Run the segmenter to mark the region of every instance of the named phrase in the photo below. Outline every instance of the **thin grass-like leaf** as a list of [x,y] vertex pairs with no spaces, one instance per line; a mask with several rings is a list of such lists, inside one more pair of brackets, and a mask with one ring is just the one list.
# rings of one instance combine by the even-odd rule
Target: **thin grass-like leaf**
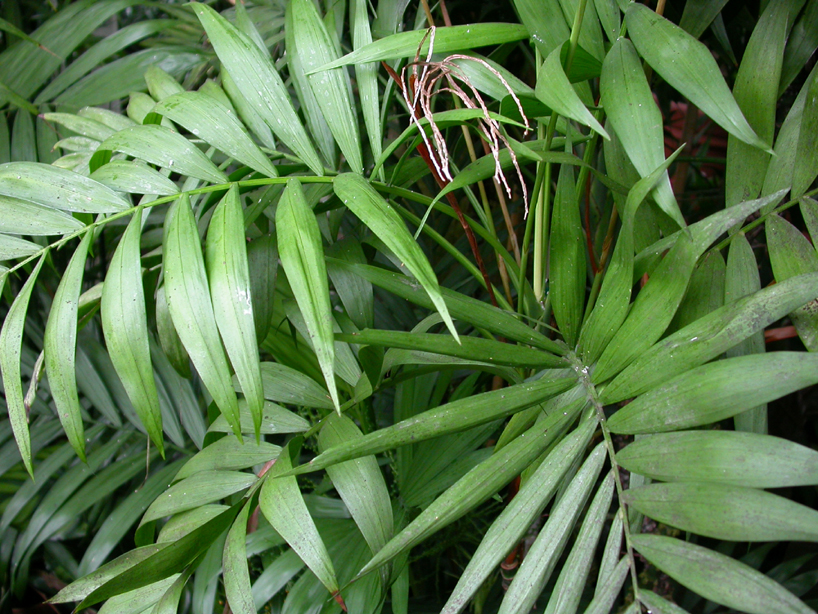
[[87,232],[71,259],[55,295],[51,312],[45,329],[44,342],[45,362],[50,390],[57,408],[59,418],[69,440],[80,458],[85,462],[85,438],[77,389],[75,369],[78,302],[87,255],[93,236],[93,232]]
[[199,237],[188,197],[185,193],[173,206],[168,215],[164,240],[164,263],[165,287],[168,309],[175,328],[200,377],[237,436],[241,434],[237,399],[232,385],[229,366],[223,350],[211,301]]
[[[297,414],[271,402],[264,402],[260,432],[262,434],[298,433],[309,429],[310,423]],[[242,433],[255,433],[255,424],[245,401],[241,399],[238,404],[239,410],[240,429]],[[213,421],[208,430],[212,432],[231,432],[233,427],[223,415]]]
[[299,52],[299,59],[316,100],[339,147],[353,171],[363,173],[363,166],[357,117],[353,112],[349,93],[351,89],[348,75],[344,69],[323,70],[319,73],[309,74],[314,70],[337,59],[338,55],[325,28],[322,20],[312,0],[291,0],[288,10],[292,12],[290,23],[293,29],[293,40]]
[[635,548],[651,562],[674,579],[707,599],[734,609],[752,614],[809,614],[813,611],[786,589],[760,572],[736,560],[698,545],[665,536],[651,535],[636,535],[631,538]]
[[138,194],[168,195],[179,194],[179,187],[165,176],[147,165],[125,160],[113,160],[95,170],[89,177],[117,191]]
[[265,463],[277,457],[280,451],[280,447],[263,441],[257,443],[252,439],[244,438],[241,442],[231,437],[225,437],[207,446],[186,462],[173,478],[175,480],[184,479],[202,471],[223,470],[243,470],[259,464]]
[[[5,318],[0,333],[0,372],[2,376],[6,404],[11,425],[20,455],[30,476],[34,477],[34,471],[31,460],[31,448],[28,421],[28,410],[25,405],[22,386],[20,365],[23,330],[31,294],[37,277],[48,253],[44,252],[11,305]],[[6,282],[7,271],[2,272],[2,285]]]
[[140,242],[142,226],[142,209],[138,207],[111,260],[102,291],[101,304],[103,331],[111,360],[140,419],[153,443],[164,457],[164,448],[162,436],[162,419],[150,355],[146,309],[142,277]]
[[333,368],[335,356],[333,322],[321,236],[315,215],[306,202],[301,184],[296,179],[290,179],[276,211],[276,228],[280,258],[289,283],[308,330],[334,406],[340,412],[338,395]]
[[234,369],[255,424],[258,437],[264,399],[252,306],[249,271],[244,228],[244,218],[237,188],[234,184],[216,207],[210,222],[206,244],[206,260],[209,277],[210,293],[217,325],[221,338]]
[[253,600],[249,569],[248,568],[246,543],[248,518],[253,504],[252,496],[246,503],[236,518],[228,532],[224,547],[223,562],[223,575],[225,586],[225,595],[231,611],[237,614],[256,614],[256,608]]
[[151,505],[142,517],[141,524],[196,508],[206,504],[215,502],[248,488],[254,484],[258,478],[251,473],[235,471],[214,470],[199,472],[178,482],[166,490],[164,494]]

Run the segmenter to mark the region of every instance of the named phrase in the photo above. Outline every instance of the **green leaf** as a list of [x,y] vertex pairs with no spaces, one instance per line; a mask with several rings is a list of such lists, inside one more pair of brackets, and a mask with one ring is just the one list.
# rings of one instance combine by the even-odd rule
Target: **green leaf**
[[13,162],[0,165],[0,194],[34,202],[46,207],[78,212],[99,213],[111,213],[130,209],[130,204],[109,188],[89,178],[70,171],[53,166],[31,162]]
[[23,235],[41,236],[54,235],[64,235],[82,229],[85,225],[68,213],[29,201],[7,196],[0,196],[0,232]]
[[752,614],[809,614],[814,611],[779,584],[752,568],[727,556],[697,545],[668,537],[655,535],[634,535],[631,539],[635,548],[653,564],[679,582],[707,599],[734,609]]
[[573,547],[563,567],[545,611],[548,614],[561,614],[577,611],[590,570],[596,549],[614,493],[614,476],[610,472],[600,485],[589,507]]
[[777,495],[753,488],[705,482],[677,482],[679,483],[654,484],[628,490],[625,494],[626,504],[662,523],[709,537],[733,541],[818,541],[818,512]]
[[[310,423],[300,416],[272,402],[264,402],[260,434],[274,434],[303,432],[310,428]],[[240,428],[242,433],[255,433],[255,424],[245,401],[241,399],[238,403],[239,410]],[[223,415],[217,418],[211,425],[208,430],[214,432],[230,432],[234,428]]]
[[684,295],[697,260],[709,245],[721,234],[753,212],[767,204],[779,201],[783,196],[783,191],[770,196],[740,204],[708,217],[673,236],[678,238],[651,275],[649,281],[640,292],[624,323],[605,350],[592,376],[594,383],[604,381],[629,364],[661,337],[669,324]]
[[409,232],[400,216],[377,192],[364,178],[353,174],[344,174],[333,179],[333,188],[336,194],[341,200],[378,238],[382,240],[408,270],[423,287],[454,338],[458,340],[458,335],[440,291],[436,276],[428,260]]
[[199,237],[187,193],[172,206],[166,221],[166,229],[163,246],[165,286],[168,308],[172,321],[202,380],[236,435],[240,436],[239,410],[231,379],[229,366],[223,350],[211,301]]
[[728,132],[750,145],[769,151],[770,145],[759,138],[745,118],[727,86],[716,62],[709,50],[701,43],[677,26],[662,17],[646,6],[632,2],[625,13],[625,24],[636,48],[649,65],[666,81]]
[[[327,468],[327,473],[373,553],[377,553],[393,537],[393,518],[391,502],[387,487],[375,456],[370,455],[334,465]],[[333,414],[323,423],[318,440],[320,450],[346,445],[353,441],[361,439],[363,435],[354,422],[345,416]]]
[[323,168],[316,152],[296,114],[284,83],[266,55],[254,44],[252,40],[233,26],[211,8],[199,3],[191,3],[192,7],[202,24],[224,68],[229,74],[232,83],[247,103],[263,120],[276,135],[300,157],[315,174],[323,175]]
[[259,343],[265,339],[271,324],[278,268],[278,253],[275,234],[268,234],[248,242],[247,247],[247,253],[254,321],[257,339]]
[[[383,136],[380,117],[380,100],[378,84],[378,65],[374,63],[355,63],[355,74],[360,97],[360,103],[372,155],[375,160],[379,160],[382,154],[382,148]],[[352,0],[349,5],[353,45],[354,50],[360,49],[373,41],[367,3],[363,0]]]
[[543,57],[547,57],[555,48],[562,45],[570,36],[571,32],[558,2],[551,2],[543,3],[536,0],[514,0],[513,4],[522,22],[526,27],[534,43],[539,50]]
[[817,144],[815,134],[818,129],[818,82],[818,72],[813,71],[804,87],[807,88],[807,92],[803,110],[796,154],[792,171],[793,175],[792,196],[796,198],[802,195],[811,185],[818,174],[818,156],[815,151]]
[[38,253],[42,249],[38,244],[13,236],[0,234],[0,262],[23,257]]
[[475,395],[448,403],[408,418],[388,427],[380,429],[350,443],[328,449],[314,458],[307,464],[296,468],[296,473],[319,470],[340,462],[382,452],[389,449],[460,431],[504,417],[526,408],[543,402],[570,388],[575,382],[572,370],[559,370],[535,381]]
[[491,525],[458,581],[457,585],[444,606],[441,614],[455,614],[462,611],[476,592],[506,555],[509,545],[519,542],[554,495],[564,475],[585,449],[593,433],[595,422],[590,420],[558,443]]
[[150,355],[146,309],[142,277],[140,246],[142,223],[142,208],[137,208],[111,260],[103,287],[101,301],[102,322],[105,340],[112,362],[135,409],[151,440],[164,458],[164,448],[162,436],[162,419]]
[[[803,0],[787,0],[768,4],[754,28],[743,54],[733,89],[735,100],[750,125],[762,141],[769,143],[773,142],[779,85],[785,46],[789,29],[788,23],[791,6]],[[727,206],[757,197],[762,187],[770,158],[769,152],[763,151],[731,134],[728,139],[725,185],[725,198]]]
[[256,436],[260,427],[264,398],[252,306],[249,269],[247,257],[243,214],[237,185],[233,185],[216,207],[209,226],[206,244],[206,259],[213,310],[220,335],[254,421]]
[[470,471],[454,485],[448,489],[429,506],[370,560],[359,573],[359,577],[379,567],[400,554],[410,549],[460,517],[497,492],[547,449],[567,425],[575,419],[576,413],[555,412],[545,417],[523,434]]
[[276,168],[249,137],[240,121],[235,117],[235,113],[211,96],[197,92],[181,92],[165,98],[154,107],[154,112],[161,114],[191,132],[194,136],[203,140],[238,161],[269,177],[274,177],[278,175]]
[[[3,382],[4,394],[10,422],[20,455],[30,476],[34,477],[34,471],[31,460],[31,447],[28,420],[28,411],[24,399],[21,378],[21,369],[20,365],[24,325],[32,290],[47,254],[44,252],[11,305],[4,320],[0,334],[0,372]],[[3,270],[0,288],[5,285],[7,270]]]
[[606,404],[613,403],[636,396],[660,384],[669,377],[675,376],[715,358],[747,338],[811,300],[818,288],[818,274],[813,273],[784,281],[728,304],[667,337],[643,353],[601,392],[601,400]]
[[325,546],[306,507],[295,477],[280,477],[291,469],[290,446],[284,448],[273,466],[268,472],[260,493],[259,501],[262,512],[273,527],[297,553],[330,593],[336,594],[339,589],[333,565]]
[[157,499],[151,505],[143,516],[140,524],[144,526],[148,522],[193,509],[224,499],[235,493],[245,490],[254,484],[258,479],[254,474],[236,471],[213,470],[199,472],[178,482],[169,488]]
[[293,294],[304,319],[334,406],[341,413],[333,369],[335,354],[332,312],[320,231],[315,215],[306,202],[301,184],[296,179],[289,179],[276,211],[276,228],[280,258]]
[[550,262],[552,281],[550,292],[554,317],[566,343],[570,348],[576,345],[584,309],[586,280],[586,260],[583,228],[581,222],[573,169],[568,165],[561,165],[554,200],[550,240]]
[[52,112],[43,114],[43,119],[47,121],[57,123],[78,134],[100,142],[117,132],[112,128],[96,120],[69,113]]
[[607,133],[582,102],[569,81],[566,75],[560,58],[561,48],[556,48],[548,56],[540,68],[537,76],[536,97],[555,112],[590,127],[605,138],[610,138]]
[[118,160],[113,160],[95,170],[89,177],[110,188],[118,191],[137,194],[168,195],[179,194],[179,187],[165,176],[146,165],[134,161]]
[[172,548],[162,548],[110,579],[87,595],[77,607],[78,610],[85,608],[116,595],[157,582],[183,569],[209,548],[212,543],[228,528],[240,510],[241,502],[220,514],[175,542]]
[[[566,544],[574,526],[595,484],[606,458],[604,444],[600,443],[594,449],[573,478],[549,516],[548,520],[533,543],[507,591],[499,610],[501,614],[528,612],[533,606],[549,579]],[[610,506],[610,494],[596,504],[604,504],[606,497]],[[608,491],[613,483],[609,479]]]
[[778,352],[730,358],[701,366],[672,379],[644,394],[615,413],[608,421],[611,431],[618,433],[651,433],[677,430],[716,422],[818,382],[818,356],[801,352]]
[[[664,142],[661,113],[654,100],[641,63],[632,43],[623,37],[616,42],[603,63],[600,85],[601,100],[613,128],[618,138],[640,175],[645,178],[664,162]],[[669,178],[666,173],[655,185],[653,193],[658,205],[682,228],[686,225],[671,188]]]
[[224,470],[240,470],[249,468],[256,465],[265,463],[277,457],[280,451],[280,447],[263,441],[256,443],[254,439],[244,438],[240,441],[232,437],[225,437],[207,446],[186,462],[173,479],[178,480],[186,478],[203,471]]
[[323,70],[317,74],[310,74],[316,69],[337,59],[337,54],[314,3],[310,0],[291,0],[288,10],[291,14],[292,38],[298,51],[299,60],[307,76],[309,85],[335,139],[352,170],[358,173],[363,173],[363,167],[357,118],[353,110],[349,94],[351,87],[347,72],[343,69]]
[[[803,234],[791,224],[774,213],[768,217],[765,226],[771,265],[776,282],[780,282],[796,275],[818,271],[818,254],[813,246]],[[790,316],[802,341],[809,351],[818,351],[818,304],[814,300],[792,312]]]
[[818,452],[792,442],[780,438],[752,433],[723,431],[686,431],[686,432],[658,434],[648,438],[641,438],[617,453],[617,460],[625,469],[654,479],[666,481],[708,481],[721,484],[760,488],[780,488],[818,484]]
[[362,345],[371,345],[407,349],[458,357],[463,359],[517,367],[540,368],[555,368],[568,365],[564,359],[539,350],[472,336],[461,336],[458,342],[448,336],[437,334],[367,329],[356,333],[335,335],[337,340]]
[[181,93],[185,91],[183,87],[170,75],[159,67],[151,66],[146,71],[144,77],[150,94],[155,100],[160,101],[173,95]]
[[[781,79],[779,86],[779,95],[784,93],[801,71],[818,46],[818,2],[810,0],[798,20],[792,28],[788,39],[784,57]],[[794,16],[791,15],[790,22]]]
[[219,170],[207,156],[187,139],[170,129],[159,125],[141,125],[122,130],[104,141],[99,148],[106,150],[119,151],[135,158],[139,158],[183,175],[218,184],[228,182],[227,176]]
[[223,562],[223,574],[226,600],[232,612],[239,614],[256,614],[256,608],[253,600],[250,576],[248,567],[246,542],[247,532],[247,524],[253,501],[252,496],[244,506],[228,532],[224,547]]
[[638,208],[681,150],[680,149],[644,178],[638,180],[629,191],[622,216],[622,224],[614,251],[593,310],[581,330],[579,345],[587,365],[595,362],[614,336],[625,319],[629,308],[633,283],[635,218]]
[[333,405],[326,389],[320,386],[315,380],[301,372],[280,363],[262,362],[261,369],[264,398],[275,402],[324,409],[333,409]]
[[639,592],[639,600],[648,610],[657,614],[688,614],[688,612],[674,603],[671,602],[654,592],[649,590],[644,590]]
[[85,446],[84,431],[78,395],[75,370],[78,302],[87,255],[94,233],[87,232],[72,257],[55,294],[45,331],[44,340],[45,363],[50,390],[61,422],[68,438],[79,457],[85,462]]
[[189,357],[177,333],[169,311],[164,284],[156,290],[156,332],[164,355],[178,374],[185,378],[189,378],[191,374]]
[[620,560],[616,566],[606,578],[606,582],[602,585],[585,611],[585,614],[608,614],[614,606],[615,601],[621,590],[630,569],[627,555]]
[[[517,41],[528,37],[528,32],[524,26],[518,24],[496,23],[481,23],[446,27],[437,27],[434,34],[433,51],[438,54],[447,54],[468,49],[483,47]],[[352,64],[358,64],[405,58],[414,58],[416,54],[423,58],[427,55],[431,38],[425,30],[413,30],[391,35],[359,48],[340,58],[313,69],[312,73],[329,70]]]

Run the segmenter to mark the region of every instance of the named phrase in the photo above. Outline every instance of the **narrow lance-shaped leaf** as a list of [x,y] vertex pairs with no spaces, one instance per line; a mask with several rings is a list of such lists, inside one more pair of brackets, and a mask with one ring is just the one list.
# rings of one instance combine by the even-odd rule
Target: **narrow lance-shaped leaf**
[[426,257],[407,229],[399,214],[390,206],[364,178],[353,174],[343,174],[333,180],[333,189],[344,204],[377,236],[387,245],[425,289],[435,307],[454,338],[458,340],[458,335],[440,291],[436,276]]
[[211,301],[199,237],[188,197],[185,193],[173,206],[168,215],[164,241],[164,261],[165,287],[168,309],[175,328],[185,348],[188,352],[204,384],[237,436],[241,436],[238,402],[232,384],[229,366],[222,347]]
[[[518,24],[496,23],[484,23],[435,28],[434,53],[450,53],[462,50],[506,43],[528,38],[529,34],[525,26]],[[351,64],[374,62],[404,58],[414,58],[422,41],[426,39],[420,51],[423,58],[428,52],[430,42],[425,30],[413,30],[391,35],[364,46],[336,60],[316,68],[315,72],[328,70]]]
[[539,516],[556,491],[564,474],[586,447],[595,427],[595,421],[589,421],[565,438],[552,450],[534,473],[525,483],[485,534],[477,550],[469,562],[441,614],[455,614],[463,610],[471,598],[506,555],[510,544],[516,543],[523,537],[533,521]]
[[246,543],[247,533],[247,524],[254,497],[250,497],[236,518],[228,532],[224,547],[223,558],[223,574],[226,598],[232,612],[239,614],[255,614],[256,610],[251,591],[251,582],[248,568]]
[[613,432],[630,434],[664,432],[683,429],[715,422],[735,415],[759,404],[771,401],[818,382],[818,354],[798,352],[778,352],[766,354],[743,356],[710,363],[689,371],[644,394],[615,413],[607,422]]
[[[328,467],[327,472],[333,484],[346,505],[373,553],[377,553],[392,538],[393,528],[393,515],[389,493],[375,455],[371,455]],[[363,435],[354,422],[345,416],[331,415],[324,424],[319,435],[319,445],[321,449],[344,445],[354,440],[361,439]]]
[[284,448],[267,475],[259,496],[260,507],[264,515],[273,527],[299,555],[330,593],[337,594],[339,589],[333,565],[323,541],[305,504],[295,477],[278,477],[292,468],[289,446]]
[[[0,372],[2,376],[6,403],[10,421],[18,449],[29,474],[33,478],[33,469],[31,461],[31,448],[28,424],[28,414],[24,401],[20,366],[23,329],[31,293],[47,253],[44,252],[9,309],[0,332]],[[7,270],[3,270],[1,290],[6,280]]]
[[315,174],[323,175],[323,167],[317,154],[293,108],[290,96],[280,76],[271,63],[251,39],[237,29],[210,7],[199,3],[192,3],[192,7],[202,24],[224,68],[228,71],[232,82],[251,108],[263,119],[282,141],[300,157]]
[[[379,160],[382,153],[382,144],[383,138],[380,117],[380,101],[378,85],[378,65],[374,63],[356,63],[355,68],[356,79],[360,96],[360,101],[371,150],[374,159]],[[353,47],[357,50],[372,42],[372,36],[368,11],[368,4],[363,0],[353,0],[349,2],[350,12],[350,21],[352,28]]]
[[[624,38],[618,40],[607,55],[603,64],[600,85],[601,100],[612,126],[629,157],[642,177],[646,177],[664,161],[664,145],[661,113],[655,103],[641,63],[632,43]],[[672,192],[668,175],[664,175],[653,190],[658,205],[681,227],[685,227],[685,223]]]
[[733,609],[751,614],[814,614],[813,610],[775,581],[745,564],[701,546],[665,536],[651,535],[634,535],[631,539],[635,548],[651,562],[674,579],[705,598]]
[[[760,139],[767,143],[772,143],[775,130],[775,119],[778,97],[778,92],[785,46],[787,40],[790,5],[796,4],[791,0],[781,0],[767,5],[751,35],[741,59],[733,90],[735,100],[748,122]],[[725,198],[727,206],[758,197],[762,187],[771,155],[731,134],[728,139],[725,185]]]
[[547,582],[571,533],[576,520],[592,490],[606,457],[603,443],[599,443],[572,480],[541,531],[516,574],[503,600],[500,610],[501,614],[529,612]]
[[140,246],[142,223],[142,208],[137,208],[112,258],[102,290],[101,305],[103,331],[110,358],[139,417],[152,441],[164,458],[162,432],[162,419],[150,355],[146,309],[142,277]]
[[334,376],[334,337],[332,311],[320,232],[314,213],[307,204],[300,182],[291,178],[276,210],[276,227],[280,259],[312,340],[313,346],[335,408],[341,413]]
[[[793,183],[792,187],[793,197],[799,197],[809,188],[818,173],[818,159],[816,137],[818,130],[818,72],[812,71],[806,85],[807,90],[802,117],[797,149],[793,171]],[[818,8],[818,3],[812,3]]]
[[704,45],[683,30],[644,5],[631,2],[625,14],[625,22],[632,40],[639,53],[658,74],[727,131],[747,143],[768,151],[771,145],[761,140],[748,123],[728,88],[712,54]]
[[313,70],[338,58],[337,54],[314,3],[310,0],[291,0],[289,9],[292,13],[293,39],[299,51],[299,56],[311,88],[334,137],[352,170],[362,174],[363,167],[357,118],[349,98],[350,86],[348,74],[343,68],[324,70],[316,74],[308,74]]
[[269,177],[278,176],[275,167],[252,140],[233,112],[211,96],[198,92],[182,92],[166,98],[156,105],[154,112],[161,114],[187,129],[196,137],[200,138],[240,162]]
[[78,302],[86,259],[93,235],[93,231],[88,231],[72,257],[55,294],[44,337],[45,364],[48,377],[49,387],[57,409],[59,418],[70,442],[80,458],[85,462],[85,439],[77,388],[75,369]]
[[780,488],[818,484],[818,452],[790,441],[772,436],[743,432],[697,430],[659,434],[639,439],[616,454],[618,463],[629,471],[662,481],[703,481],[759,488]]
[[217,325],[231,363],[235,371],[252,416],[257,437],[260,426],[264,399],[250,290],[250,282],[244,228],[244,219],[237,186],[233,185],[215,209],[209,228],[206,245],[206,259],[209,276],[210,293]]

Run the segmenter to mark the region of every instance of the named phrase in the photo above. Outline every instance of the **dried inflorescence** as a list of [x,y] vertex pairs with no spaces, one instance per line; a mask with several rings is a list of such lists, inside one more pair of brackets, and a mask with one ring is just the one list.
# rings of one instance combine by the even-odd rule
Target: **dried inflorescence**
[[[507,196],[511,197],[511,190],[502,169],[500,158],[500,145],[505,145],[508,150],[522,188],[524,202],[528,202],[526,186],[515,153],[500,128],[499,122],[492,117],[482,97],[455,60],[464,60],[477,62],[491,72],[503,85],[515,102],[525,124],[527,132],[531,129],[518,97],[500,73],[484,60],[467,55],[453,54],[438,62],[432,61],[436,27],[428,29],[418,48],[414,61],[403,68],[400,79],[402,92],[413,122],[417,125],[437,175],[445,181],[451,181],[452,177],[449,168],[449,154],[445,140],[433,118],[431,99],[440,92],[448,92],[457,97],[468,109],[481,109],[483,116],[478,122],[483,136],[495,160],[495,170],[494,179],[504,186]],[[421,125],[418,109],[424,118],[428,120],[432,133],[432,143]],[[420,59],[421,48],[428,38],[429,48],[425,60]]]

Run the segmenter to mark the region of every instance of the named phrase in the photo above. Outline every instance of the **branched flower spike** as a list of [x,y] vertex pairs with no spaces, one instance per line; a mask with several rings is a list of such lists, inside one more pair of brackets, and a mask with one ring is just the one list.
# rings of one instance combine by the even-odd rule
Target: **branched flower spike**
[[[502,143],[508,150],[523,191],[523,200],[527,203],[527,191],[516,155],[500,128],[499,122],[492,118],[482,97],[455,60],[465,60],[479,63],[493,74],[501,82],[516,104],[526,126],[526,133],[531,129],[519,99],[502,75],[484,60],[463,54],[453,54],[438,62],[432,62],[436,27],[429,28],[418,48],[414,61],[401,71],[402,92],[413,122],[417,125],[438,176],[447,181],[452,181],[449,165],[449,155],[445,140],[434,120],[431,105],[432,97],[441,92],[448,92],[455,96],[469,109],[481,109],[483,116],[479,121],[479,126],[495,160],[495,180],[503,185],[508,196],[511,197],[511,190],[502,169],[499,154]],[[432,143],[419,123],[418,107],[429,123],[432,131]],[[425,60],[420,59],[421,48],[428,38],[429,48]],[[407,81],[407,68],[411,72]]]

